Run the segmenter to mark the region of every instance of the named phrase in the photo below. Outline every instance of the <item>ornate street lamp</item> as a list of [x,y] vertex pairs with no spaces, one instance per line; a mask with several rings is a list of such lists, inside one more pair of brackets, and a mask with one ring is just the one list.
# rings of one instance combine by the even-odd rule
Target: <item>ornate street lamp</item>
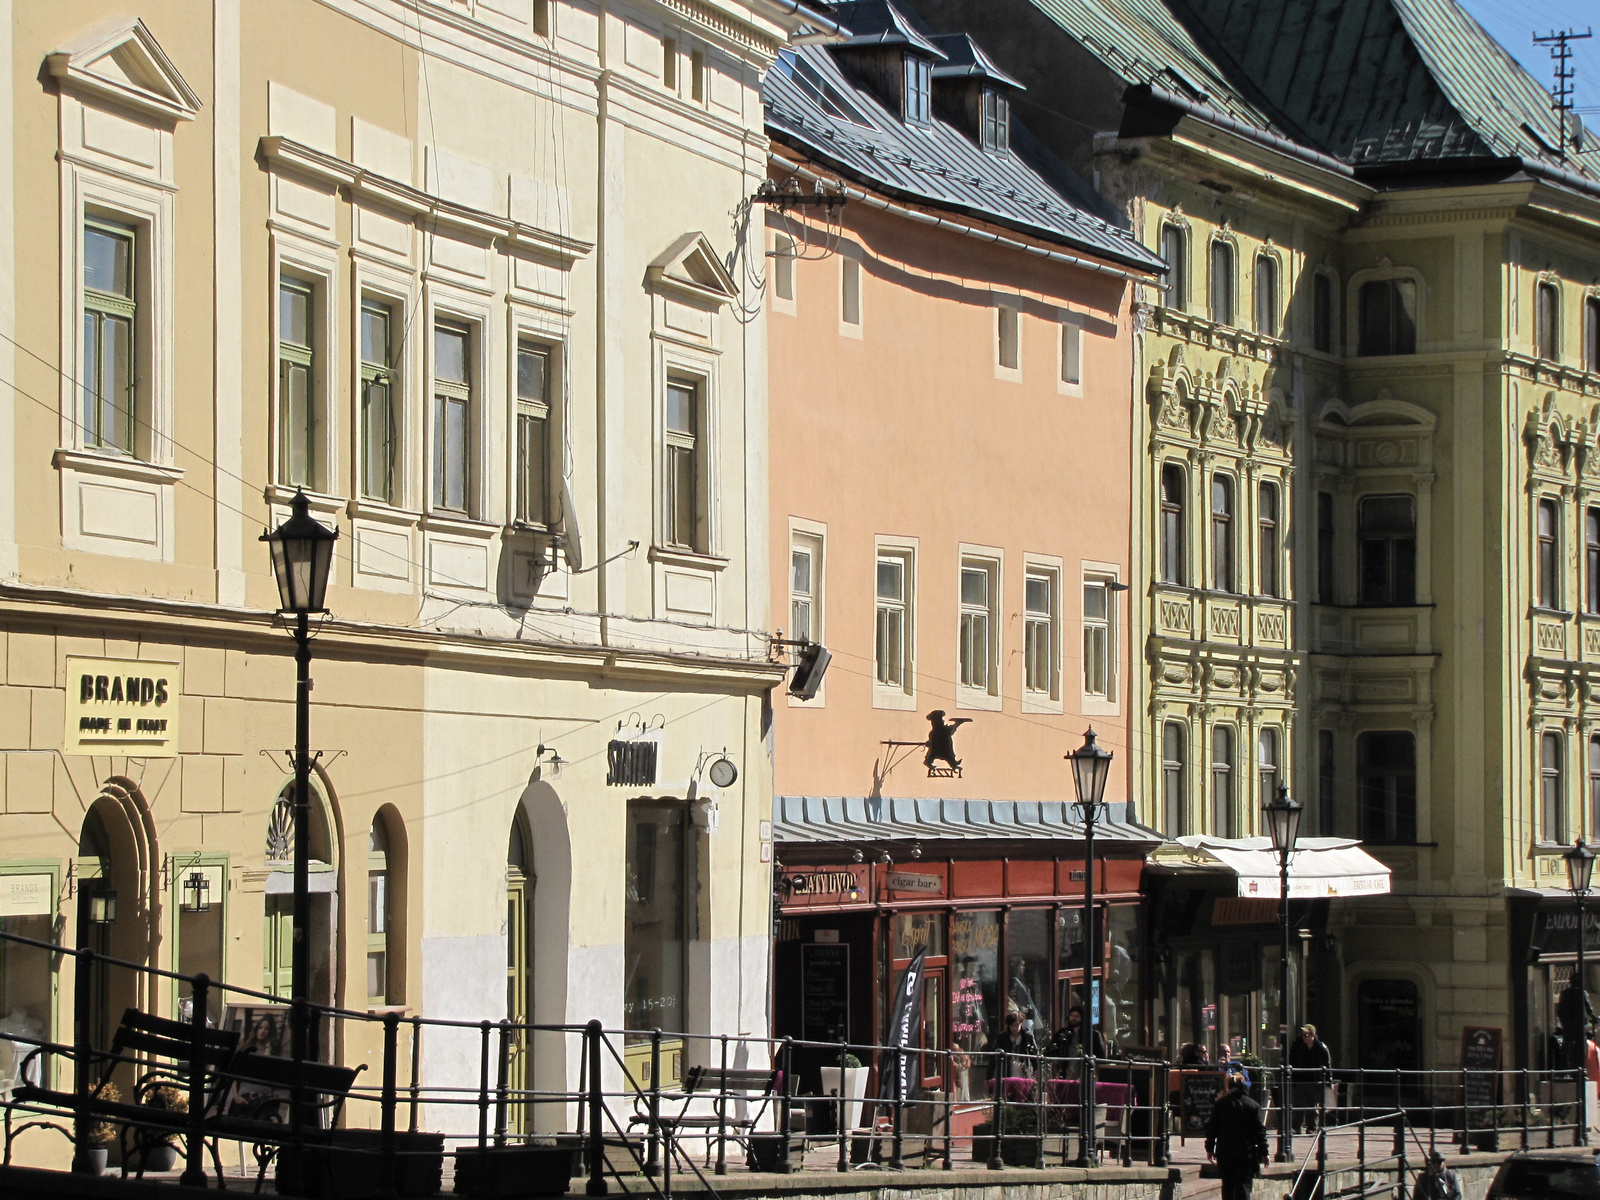
[[[310,615],[325,612],[325,600],[335,542],[339,535],[310,516],[309,501],[299,489],[291,501],[291,515],[278,529],[264,533],[260,539],[268,544],[280,597],[280,613],[295,617],[292,633],[296,644],[296,738],[294,754],[293,911],[292,921],[291,1008],[292,1050],[296,1062],[309,1058],[308,1031],[304,1006],[308,998],[310,974],[309,913],[309,781],[311,762],[309,745]],[[301,1089],[295,1088],[291,1108],[291,1123],[297,1134],[303,1121]]]
[[1285,1163],[1293,1161],[1291,1070],[1289,1056],[1294,1027],[1291,1018],[1289,892],[1289,866],[1298,838],[1304,807],[1291,799],[1287,785],[1280,785],[1275,799],[1263,805],[1263,813],[1280,866],[1279,916],[1282,940],[1280,1005],[1284,1031],[1280,1043],[1280,1078],[1279,1131],[1276,1161]]
[[1086,861],[1084,914],[1085,942],[1086,1019],[1081,1034],[1080,1050],[1083,1054],[1080,1087],[1080,1152],[1076,1165],[1087,1168],[1097,1162],[1094,1122],[1095,1081],[1094,1032],[1099,1026],[1099,1005],[1095,988],[1100,945],[1096,927],[1094,838],[1096,822],[1099,818],[1113,754],[1097,745],[1092,727],[1086,731],[1084,745],[1065,757],[1071,762],[1077,798],[1076,808],[1084,824]]

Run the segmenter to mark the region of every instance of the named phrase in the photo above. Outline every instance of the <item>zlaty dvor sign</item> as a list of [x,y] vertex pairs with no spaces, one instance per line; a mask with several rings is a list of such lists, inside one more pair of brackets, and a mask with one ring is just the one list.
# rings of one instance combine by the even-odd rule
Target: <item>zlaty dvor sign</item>
[[178,750],[179,698],[182,692],[180,664],[173,662],[105,659],[68,656],[65,661],[66,691],[65,754],[124,754],[139,757],[176,757]]

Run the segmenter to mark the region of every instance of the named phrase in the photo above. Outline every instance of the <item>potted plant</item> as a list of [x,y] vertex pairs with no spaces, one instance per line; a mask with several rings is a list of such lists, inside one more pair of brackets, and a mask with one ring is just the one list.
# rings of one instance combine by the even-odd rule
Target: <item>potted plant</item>
[[[117,1134],[116,1125],[109,1120],[94,1118],[86,1129],[89,1145],[75,1157],[73,1168],[76,1173],[102,1175],[106,1170],[110,1147],[116,1139]],[[97,1086],[90,1099],[110,1104],[118,1103],[122,1097],[120,1091],[115,1083],[107,1081]]]
[[[156,1140],[144,1142],[143,1169],[153,1171],[169,1171],[175,1169],[181,1144],[180,1134],[148,1135]],[[179,1087],[171,1083],[161,1083],[145,1092],[140,1102],[143,1107],[167,1113],[183,1114],[188,1112],[188,1098]]]
[[571,1183],[580,1146],[576,1139],[559,1137],[536,1143],[486,1147],[464,1146],[454,1150],[454,1194],[485,1200],[517,1200],[524,1197],[550,1197],[566,1195]]
[[843,1068],[838,1065],[820,1067],[822,1091],[826,1097],[845,1097],[844,1133],[857,1127],[866,1091],[868,1072],[856,1056],[846,1053],[843,1057]]

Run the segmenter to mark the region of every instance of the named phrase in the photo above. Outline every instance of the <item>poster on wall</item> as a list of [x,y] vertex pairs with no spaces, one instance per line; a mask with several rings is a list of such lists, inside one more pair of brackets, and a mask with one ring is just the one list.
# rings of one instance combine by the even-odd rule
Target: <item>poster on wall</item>
[[849,1000],[850,976],[849,945],[841,943],[806,943],[801,945],[802,961],[802,1038],[807,1041],[824,1042],[849,1041]]
[[[237,1052],[287,1060],[293,1056],[288,1006],[264,1004],[241,1005],[227,1004],[224,1009],[222,1028],[241,1034]],[[268,1087],[258,1082],[235,1081],[223,1101],[224,1112],[273,1120],[275,1107],[281,1106],[279,1117],[287,1116],[288,1092]]]

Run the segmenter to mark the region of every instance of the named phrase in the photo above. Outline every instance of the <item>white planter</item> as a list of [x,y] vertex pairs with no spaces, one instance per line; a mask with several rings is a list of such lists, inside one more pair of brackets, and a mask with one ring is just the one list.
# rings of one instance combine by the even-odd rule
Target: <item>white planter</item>
[[858,1127],[869,1072],[867,1068],[843,1068],[844,1086],[840,1087],[841,1068],[824,1066],[820,1069],[823,1095],[830,1097],[844,1096],[846,1101],[844,1127],[847,1131]]

